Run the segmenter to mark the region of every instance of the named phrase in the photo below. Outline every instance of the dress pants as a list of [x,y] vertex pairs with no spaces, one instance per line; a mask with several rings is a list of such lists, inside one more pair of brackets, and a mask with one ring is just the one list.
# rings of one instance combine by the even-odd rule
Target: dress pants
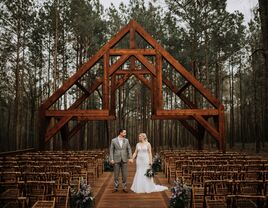
[[114,166],[114,189],[118,189],[119,185],[119,175],[121,171],[122,174],[122,181],[123,189],[126,189],[127,187],[127,177],[128,167],[128,163],[121,160],[121,162],[115,163]]

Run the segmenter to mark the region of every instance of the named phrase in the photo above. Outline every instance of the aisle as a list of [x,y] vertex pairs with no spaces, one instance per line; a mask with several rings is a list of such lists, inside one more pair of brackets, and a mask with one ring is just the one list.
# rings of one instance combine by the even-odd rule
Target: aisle
[[[117,208],[152,208],[150,207],[157,208],[163,208],[168,207],[168,196],[170,196],[170,192],[168,189],[167,191],[148,194],[135,194],[130,190],[131,184],[133,180],[135,172],[135,164],[129,164],[128,185],[129,193],[124,193],[119,187],[119,192],[112,193],[113,187],[113,173],[106,172],[98,179],[97,184],[102,184],[101,187],[98,187],[98,193],[96,196],[96,208],[110,208],[108,207]],[[155,176],[155,181],[159,184],[168,186],[168,182],[163,173],[158,173],[156,177]]]

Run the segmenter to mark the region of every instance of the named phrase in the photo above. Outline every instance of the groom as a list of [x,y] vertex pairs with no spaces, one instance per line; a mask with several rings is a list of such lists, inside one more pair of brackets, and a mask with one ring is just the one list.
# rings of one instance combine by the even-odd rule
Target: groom
[[112,139],[110,149],[110,163],[115,165],[114,166],[114,188],[113,192],[117,192],[118,191],[119,181],[119,176],[120,170],[122,173],[123,191],[128,194],[127,185],[128,163],[128,161],[132,163],[133,161],[131,148],[128,139],[124,138],[126,137],[126,130],[124,129],[119,129],[119,134],[116,138]]

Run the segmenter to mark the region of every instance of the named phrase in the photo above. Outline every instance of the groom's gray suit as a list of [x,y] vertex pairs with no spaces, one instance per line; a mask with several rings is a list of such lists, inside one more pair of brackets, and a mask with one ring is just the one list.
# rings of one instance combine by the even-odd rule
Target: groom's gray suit
[[120,146],[119,139],[117,136],[116,138],[112,139],[110,149],[110,160],[113,160],[114,162],[114,189],[117,190],[119,185],[119,176],[120,170],[121,168],[122,176],[123,189],[125,189],[127,188],[127,184],[128,164],[128,159],[130,159],[132,158],[132,154],[131,147],[129,143],[128,139],[124,138],[122,140],[122,147]]

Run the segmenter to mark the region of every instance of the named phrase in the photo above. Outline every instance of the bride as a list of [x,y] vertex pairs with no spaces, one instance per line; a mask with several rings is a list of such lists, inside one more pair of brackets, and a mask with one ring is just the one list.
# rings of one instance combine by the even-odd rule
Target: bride
[[167,187],[155,184],[153,178],[148,178],[150,177],[145,176],[145,174],[147,170],[152,164],[152,157],[151,146],[149,142],[147,141],[147,137],[145,133],[140,133],[139,136],[139,143],[137,143],[135,152],[134,153],[132,158],[135,159],[136,157],[136,171],[131,189],[133,191],[136,193],[147,193],[163,191],[168,189]]

